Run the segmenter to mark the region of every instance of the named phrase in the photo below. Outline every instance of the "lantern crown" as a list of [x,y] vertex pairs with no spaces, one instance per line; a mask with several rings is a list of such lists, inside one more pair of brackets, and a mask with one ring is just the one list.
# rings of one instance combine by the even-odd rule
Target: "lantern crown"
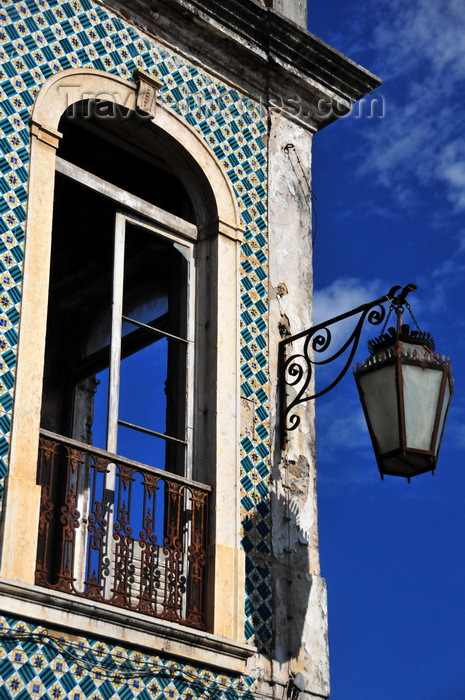
[[412,330],[408,324],[402,324],[399,330],[391,326],[387,332],[373,339],[369,340],[367,344],[369,353],[373,355],[386,348],[390,347],[397,342],[423,346],[434,352],[435,350],[435,342],[433,337],[429,331]]

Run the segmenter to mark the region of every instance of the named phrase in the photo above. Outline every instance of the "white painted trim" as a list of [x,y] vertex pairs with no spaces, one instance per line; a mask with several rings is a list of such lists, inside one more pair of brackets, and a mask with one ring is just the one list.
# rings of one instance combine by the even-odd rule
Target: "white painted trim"
[[119,408],[121,349],[121,342],[123,298],[124,262],[125,236],[125,216],[118,211],[116,215],[114,238],[113,294],[110,351],[109,386],[107,424],[107,450],[117,454],[118,418]]
[[198,231],[195,225],[134,195],[91,173],[59,157],[56,157],[56,171],[78,182],[115,201],[122,206],[160,225],[173,230],[191,240],[196,240],[198,236]]

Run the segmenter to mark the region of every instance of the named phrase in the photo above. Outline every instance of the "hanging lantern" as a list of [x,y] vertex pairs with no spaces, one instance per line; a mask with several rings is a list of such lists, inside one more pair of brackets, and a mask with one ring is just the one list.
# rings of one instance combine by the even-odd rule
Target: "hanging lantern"
[[435,344],[431,335],[402,324],[402,312],[405,304],[410,309],[405,299],[400,297],[391,304],[397,314],[397,326],[368,343],[370,357],[356,368],[354,374],[381,476],[388,475],[402,476],[408,478],[426,472],[435,470],[450,400],[453,390],[453,383],[449,359],[435,354]]

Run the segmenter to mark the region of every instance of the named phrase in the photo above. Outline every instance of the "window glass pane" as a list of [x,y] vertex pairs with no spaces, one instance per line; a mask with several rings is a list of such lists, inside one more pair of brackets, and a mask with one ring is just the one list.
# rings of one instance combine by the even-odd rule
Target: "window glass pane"
[[120,383],[120,401],[119,416],[121,420],[162,433],[166,431],[166,416],[167,406],[165,388],[167,375],[168,343],[166,339],[162,338],[133,354],[121,360]]
[[[108,356],[109,324],[112,293],[114,231],[115,213],[113,203],[81,185],[57,173],[55,187],[49,296],[41,427],[89,443],[89,431],[92,424],[92,399],[96,374],[108,366]],[[100,353],[90,359],[95,350]]]
[[[126,299],[124,314],[130,318],[145,324],[165,331],[162,325],[166,324],[166,317],[168,310],[168,296],[166,290],[153,290],[151,298],[133,299]],[[123,336],[136,330],[137,326],[123,319]]]
[[109,369],[108,368],[98,373],[95,378],[97,380],[94,398],[92,431],[91,440],[91,444],[102,449],[106,449],[107,418],[108,406],[108,391]]
[[[187,260],[170,238],[163,237],[144,227],[128,222],[126,228],[123,289],[123,319],[120,369],[119,420],[181,440],[185,440],[186,384],[187,344],[185,340],[187,333]],[[155,466],[179,473],[184,471],[185,447],[174,442],[161,439],[164,448],[152,446],[151,441],[161,442],[159,438],[145,436],[139,431],[119,427],[118,453]],[[155,454],[157,465],[153,460]]]
[[[106,450],[109,404],[109,380],[113,295],[122,286],[123,315],[131,320],[122,320],[120,376],[113,389],[119,392],[119,413],[113,417],[112,424],[118,419],[183,441],[186,436],[187,295],[188,263],[187,248],[145,226],[126,220],[123,279],[113,276],[116,207],[110,200],[67,178],[57,175],[54,218],[44,391],[42,410],[42,427]],[[119,431],[117,453],[142,462],[183,474],[185,458],[185,446],[122,427]],[[80,204],[80,216],[69,217],[77,200]]]
[[120,425],[118,428],[118,453],[128,458],[159,469],[165,469],[166,453],[166,441],[162,438],[146,434],[134,429]]
[[431,447],[431,439],[434,428],[443,375],[441,369],[423,367],[412,365],[402,364],[406,433],[407,447],[429,451]]

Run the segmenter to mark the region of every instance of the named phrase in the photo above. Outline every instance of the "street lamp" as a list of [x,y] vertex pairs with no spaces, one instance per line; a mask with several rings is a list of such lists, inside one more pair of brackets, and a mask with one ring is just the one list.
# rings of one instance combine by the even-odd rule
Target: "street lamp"
[[386,475],[404,476],[408,478],[435,469],[453,387],[451,369],[449,360],[436,354],[434,340],[430,334],[415,330],[401,322],[406,299],[399,295],[390,302],[396,313],[396,326],[368,343],[370,357],[355,368],[354,375],[371,438],[379,470],[382,478]]
[[[365,320],[374,325],[380,325],[386,319],[381,335],[368,343],[370,357],[355,368],[354,374],[381,476],[394,475],[408,478],[435,469],[453,387],[451,369],[449,360],[436,354],[432,336],[420,330],[406,300],[407,295],[416,289],[416,285],[410,284],[404,287],[394,286],[386,295],[296,335],[287,337],[280,342],[279,353],[282,442],[286,442],[288,432],[297,428],[300,423],[297,406],[330,391],[345,375],[353,360]],[[327,359],[317,360],[318,354],[330,350],[332,339],[330,326],[354,315],[359,315],[356,327],[345,342]],[[334,380],[323,389],[313,393],[313,366],[323,365],[343,356],[348,356],[342,369]],[[413,330],[401,321],[406,307],[411,314],[417,330]],[[396,326],[384,332],[392,310],[396,317]],[[386,300],[391,304],[388,316],[383,305]]]

